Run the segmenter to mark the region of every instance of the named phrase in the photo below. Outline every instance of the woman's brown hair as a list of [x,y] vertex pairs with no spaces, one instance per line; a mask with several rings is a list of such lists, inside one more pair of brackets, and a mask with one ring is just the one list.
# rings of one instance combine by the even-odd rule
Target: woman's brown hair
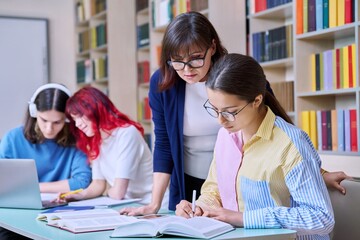
[[209,20],[203,15],[197,12],[188,12],[179,15],[168,25],[162,43],[162,51],[160,59],[160,67],[163,79],[159,87],[160,91],[166,90],[172,87],[180,78],[174,69],[167,64],[167,61],[173,56],[179,55],[181,51],[189,51],[191,47],[197,47],[202,50],[210,48],[214,41],[216,47],[216,51],[212,58],[212,62],[216,62],[223,55],[227,54],[227,50],[222,45],[219,37],[215,29]]

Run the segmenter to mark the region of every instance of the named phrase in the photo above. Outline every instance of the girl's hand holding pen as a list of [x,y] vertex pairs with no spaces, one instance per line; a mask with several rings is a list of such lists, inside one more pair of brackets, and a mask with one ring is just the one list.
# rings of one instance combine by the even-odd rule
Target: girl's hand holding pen
[[177,204],[175,213],[176,213],[177,216],[181,216],[186,218],[190,218],[196,216],[202,216],[203,212],[203,211],[199,206],[195,206],[195,211],[193,211],[192,207],[192,203],[189,202],[185,200],[183,200],[178,204]]
[[79,200],[83,199],[83,195],[84,195],[83,189],[79,189],[72,191],[63,193],[59,193],[57,199],[54,200],[57,202],[66,202],[75,200]]

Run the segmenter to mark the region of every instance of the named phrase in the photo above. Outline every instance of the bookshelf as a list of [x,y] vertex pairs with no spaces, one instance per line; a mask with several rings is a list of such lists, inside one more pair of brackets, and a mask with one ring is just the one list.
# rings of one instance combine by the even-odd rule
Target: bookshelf
[[76,77],[78,89],[86,85],[91,85],[98,88],[107,94],[119,110],[130,116],[131,118],[136,119],[137,113],[137,96],[136,91],[137,89],[136,48],[135,9],[134,1],[101,0],[74,0],[75,13],[76,13],[75,34],[77,46],[76,53],[76,59],[77,73]]
[[257,61],[261,63],[267,78],[270,83],[277,98],[294,122],[296,122],[296,118],[294,102],[294,69],[293,46],[293,39],[292,35],[293,23],[293,3],[290,2],[268,8],[264,8],[262,1],[258,1],[255,6],[250,6],[250,13],[248,17],[249,23],[249,31],[250,53]]
[[[351,0],[347,1],[336,1],[336,5],[323,4],[327,1],[319,1],[320,4],[316,5],[316,1],[307,1],[297,0],[277,6],[267,7],[265,1],[261,0],[249,6],[250,13],[248,17],[250,32],[249,40],[250,44],[250,55],[258,57],[272,86],[278,82],[293,81],[293,97],[285,98],[293,102],[293,111],[289,111],[296,125],[307,131],[319,153],[323,163],[323,167],[330,171],[337,171],[341,170],[352,176],[359,176],[360,168],[359,136],[360,136],[359,124],[360,94],[358,68],[359,70],[359,31],[360,27],[359,20],[359,2]],[[263,43],[264,49],[255,48],[260,41],[254,34],[261,32],[266,36],[270,29],[278,28],[292,23],[291,35],[289,37],[293,55],[273,60],[263,57],[259,53],[268,52],[272,45],[268,44],[271,39],[264,37]],[[345,120],[347,112],[352,110],[352,120]],[[349,145],[345,148],[346,137]],[[275,91],[276,97],[280,95]]]
[[[319,6],[328,10],[329,19],[324,18],[322,25],[317,24],[319,10],[309,5],[309,13],[314,20],[308,22],[307,27],[304,21],[301,32],[301,21],[297,21],[297,29],[295,41],[296,63],[307,60],[308,64],[296,64],[295,77],[300,80],[296,85],[296,102],[299,115],[309,111],[314,111],[322,117],[317,116],[317,121],[321,120],[317,129],[317,139],[319,152],[324,162],[328,161],[330,167],[334,166],[344,170],[350,175],[359,176],[360,165],[359,152],[359,99],[358,49],[359,43],[359,8],[358,1],[338,1],[336,5]],[[346,112],[354,108],[354,118],[346,119]],[[297,19],[301,18],[300,6],[295,5],[295,12],[297,12]],[[345,14],[345,3],[351,5],[352,10]],[[306,125],[306,119],[299,118],[299,125]],[[324,111],[328,112],[325,118]],[[314,127],[310,124],[310,130]],[[323,137],[326,131],[327,136]],[[343,119],[339,120],[340,115]],[[349,77],[351,82],[349,86]],[[313,14],[310,10],[313,9]]]
[[106,1],[97,2],[93,1],[79,1],[81,0],[75,2],[76,8],[76,34],[78,46],[77,51],[77,82],[79,86],[90,84],[97,86],[107,93],[108,89],[107,85],[108,81],[108,71],[107,63],[108,65],[107,44],[107,20]]
[[144,128],[144,136],[146,141],[152,150],[152,132],[153,130],[151,120],[151,112],[148,99],[149,84],[150,78],[150,33],[149,26],[150,22],[149,11],[149,0],[136,0],[136,23],[137,45],[137,82],[138,86],[137,93],[137,101],[138,106],[137,115],[137,120],[141,123]]

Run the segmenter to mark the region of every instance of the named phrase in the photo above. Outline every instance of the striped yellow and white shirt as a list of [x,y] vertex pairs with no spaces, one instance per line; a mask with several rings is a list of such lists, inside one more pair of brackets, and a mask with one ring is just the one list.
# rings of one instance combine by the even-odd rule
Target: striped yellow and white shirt
[[[297,230],[298,239],[329,239],[329,235],[334,225],[334,216],[328,192],[320,172],[321,161],[307,134],[301,130],[278,117],[268,108],[267,114],[255,135],[243,146],[243,156],[241,166],[236,177],[236,194],[239,211],[243,212],[244,228],[285,228]],[[214,156],[208,176],[202,188],[200,197],[196,205],[215,208],[222,206],[217,180],[216,164],[226,164],[226,158],[217,163]]]

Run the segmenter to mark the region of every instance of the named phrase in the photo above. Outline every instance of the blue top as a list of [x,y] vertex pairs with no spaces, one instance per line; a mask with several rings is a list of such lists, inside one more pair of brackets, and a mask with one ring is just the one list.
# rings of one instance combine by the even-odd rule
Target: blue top
[[185,81],[179,78],[175,85],[171,88],[165,91],[159,92],[158,85],[162,80],[162,75],[158,69],[152,76],[150,80],[149,101],[152,112],[152,116],[154,123],[155,140],[154,149],[153,168],[154,172],[161,172],[171,174],[169,209],[174,210],[176,209],[176,205],[183,199],[185,199],[184,172],[183,137],[183,124],[185,95]]
[[31,159],[35,159],[38,174],[39,182],[49,182],[69,179],[68,180],[70,189],[75,190],[81,188],[85,188],[91,183],[91,170],[88,164],[86,155],[75,147],[64,147],[59,145],[53,140],[46,140],[40,144],[32,144],[25,138],[23,126],[11,130],[3,137],[0,143],[0,158],[10,158]]

